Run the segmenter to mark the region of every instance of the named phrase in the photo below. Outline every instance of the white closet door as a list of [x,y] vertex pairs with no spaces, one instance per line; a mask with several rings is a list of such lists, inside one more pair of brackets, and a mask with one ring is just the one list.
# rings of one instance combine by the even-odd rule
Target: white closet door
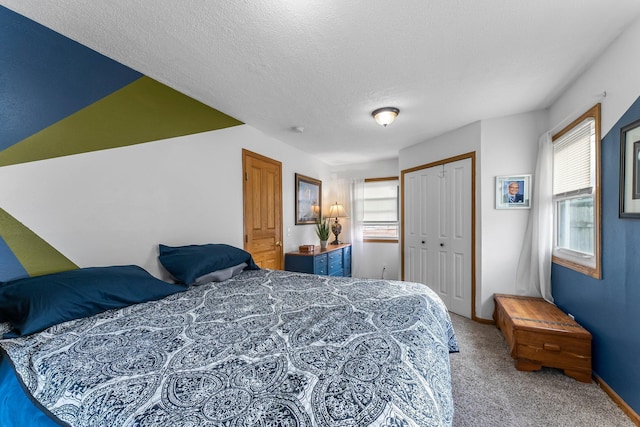
[[450,311],[471,318],[471,211],[471,158],[419,170],[406,174],[404,180],[404,238],[405,280],[423,283],[427,285],[441,297]]

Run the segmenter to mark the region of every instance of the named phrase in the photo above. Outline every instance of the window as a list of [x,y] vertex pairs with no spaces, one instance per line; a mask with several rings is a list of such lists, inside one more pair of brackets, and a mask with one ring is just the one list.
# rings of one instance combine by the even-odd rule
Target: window
[[365,242],[398,242],[399,230],[399,222],[398,193],[399,189],[397,176],[389,178],[385,178],[365,179],[364,185],[363,228],[363,238]]
[[554,219],[553,262],[600,279],[600,172],[600,104],[598,104],[553,137],[553,197]]

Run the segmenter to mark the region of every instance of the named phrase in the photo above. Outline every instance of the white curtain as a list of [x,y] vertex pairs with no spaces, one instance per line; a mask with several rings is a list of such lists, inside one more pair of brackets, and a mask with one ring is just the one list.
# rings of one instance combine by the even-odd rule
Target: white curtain
[[553,155],[551,133],[547,132],[540,137],[538,155],[535,173],[533,179],[532,200],[528,223],[523,244],[520,255],[516,276],[516,284],[519,291],[526,294],[536,292],[543,298],[549,302],[553,302],[551,287],[551,268],[553,225],[552,182],[552,169]]
[[352,277],[364,277],[363,266],[364,266],[363,235],[364,200],[364,179],[353,179],[351,184],[350,199],[350,210],[351,232],[352,256]]

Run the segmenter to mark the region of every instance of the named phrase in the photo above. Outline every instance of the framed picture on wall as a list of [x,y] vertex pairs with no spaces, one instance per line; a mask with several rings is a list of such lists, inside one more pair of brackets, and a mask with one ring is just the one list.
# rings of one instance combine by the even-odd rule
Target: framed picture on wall
[[316,220],[321,214],[322,181],[296,173],[295,176],[295,225],[311,224],[315,224]]
[[496,176],[496,209],[530,209],[530,194],[531,190],[530,186],[531,176],[530,174],[522,174],[524,175]]
[[637,120],[621,129],[620,156],[619,213],[619,218],[640,218],[640,120]]

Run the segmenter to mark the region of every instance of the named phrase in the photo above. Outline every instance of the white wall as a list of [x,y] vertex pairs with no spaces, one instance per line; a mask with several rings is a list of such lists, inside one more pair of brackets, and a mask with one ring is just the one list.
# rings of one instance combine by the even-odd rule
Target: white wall
[[527,222],[528,210],[495,210],[495,176],[517,173],[534,173],[539,135],[552,128],[557,131],[581,114],[601,99],[600,94],[606,91],[607,96],[602,101],[602,136],[606,134],[620,117],[637,98],[638,93],[628,88],[640,88],[640,62],[633,57],[632,53],[637,51],[637,42],[640,38],[640,22],[636,22],[605,50],[596,63],[581,76],[548,110],[528,113],[478,122],[400,151],[399,165],[400,171],[470,151],[477,151],[477,194],[478,214],[476,219],[477,239],[476,315],[490,320],[493,309],[493,293],[523,293],[514,285],[517,263]]
[[[400,280],[400,255],[398,243],[380,243],[368,242],[361,245],[354,245],[353,249],[354,275],[365,278],[382,278],[394,280]],[[390,159],[344,166],[335,166],[331,168],[331,181],[335,200],[347,206],[349,198],[349,186],[353,179],[377,178],[399,176],[398,158]],[[350,223],[348,219],[343,221],[343,232],[341,236],[341,240],[349,241]],[[383,266],[386,266],[383,277]],[[334,199],[330,199],[332,204]],[[362,253],[357,253],[360,249]]]
[[377,279],[400,280],[400,256],[398,243],[389,243],[365,242],[363,245],[364,258],[358,272],[357,277]]
[[549,109],[549,121],[556,131],[560,130],[595,104],[601,99],[599,95],[606,91],[607,95],[602,101],[602,136],[606,135],[622,115],[637,98],[640,86],[640,61],[637,56],[638,48],[638,40],[640,40],[640,21],[636,21],[606,49],[594,64],[563,93],[553,104]]
[[284,249],[289,251],[310,240],[318,241],[312,226],[294,226],[294,172],[328,180],[328,166],[314,157],[266,136],[247,124],[226,129],[131,146],[8,166],[0,168],[0,195],[3,201],[3,208],[80,267],[125,264],[138,264],[161,278],[163,273],[157,261],[157,244],[174,245],[209,243],[225,243],[243,248],[242,148],[282,161]]
[[402,149],[399,154],[399,170],[401,171],[458,155],[475,151],[480,156],[481,128],[481,123],[478,121],[418,144]]
[[491,319],[493,310],[493,292],[516,293],[515,284],[515,273],[518,259],[527,222],[528,210],[495,210],[495,176],[502,175],[533,173],[537,154],[537,143],[539,135],[546,130],[546,112],[534,112],[472,123],[464,127],[400,151],[400,169],[404,170],[470,152],[476,151],[476,317]]
[[398,176],[399,171],[398,166],[398,158],[392,158],[383,160],[362,163],[337,166],[332,166],[330,169],[333,177],[340,179],[359,179],[374,178]]
[[553,104],[549,110],[550,122],[557,132],[600,100],[600,94],[606,91],[606,96],[602,101],[602,114],[601,131],[603,138],[629,107],[637,99],[640,86],[640,61],[637,56],[640,33],[640,21],[637,21],[609,46],[592,66],[565,91]]
[[[547,130],[547,115],[545,111],[535,112],[482,121],[481,148],[480,198],[477,202],[481,213],[482,222],[479,228],[482,237],[480,255],[477,266],[480,270],[482,286],[476,286],[477,305],[476,310],[477,316],[486,319],[491,319],[494,307],[493,300],[493,293],[519,294],[528,293],[517,289],[515,281],[518,261],[522,246],[530,210],[495,209],[496,186],[496,176],[520,174],[533,174],[535,170],[539,136]],[[540,296],[530,292],[530,296]]]

